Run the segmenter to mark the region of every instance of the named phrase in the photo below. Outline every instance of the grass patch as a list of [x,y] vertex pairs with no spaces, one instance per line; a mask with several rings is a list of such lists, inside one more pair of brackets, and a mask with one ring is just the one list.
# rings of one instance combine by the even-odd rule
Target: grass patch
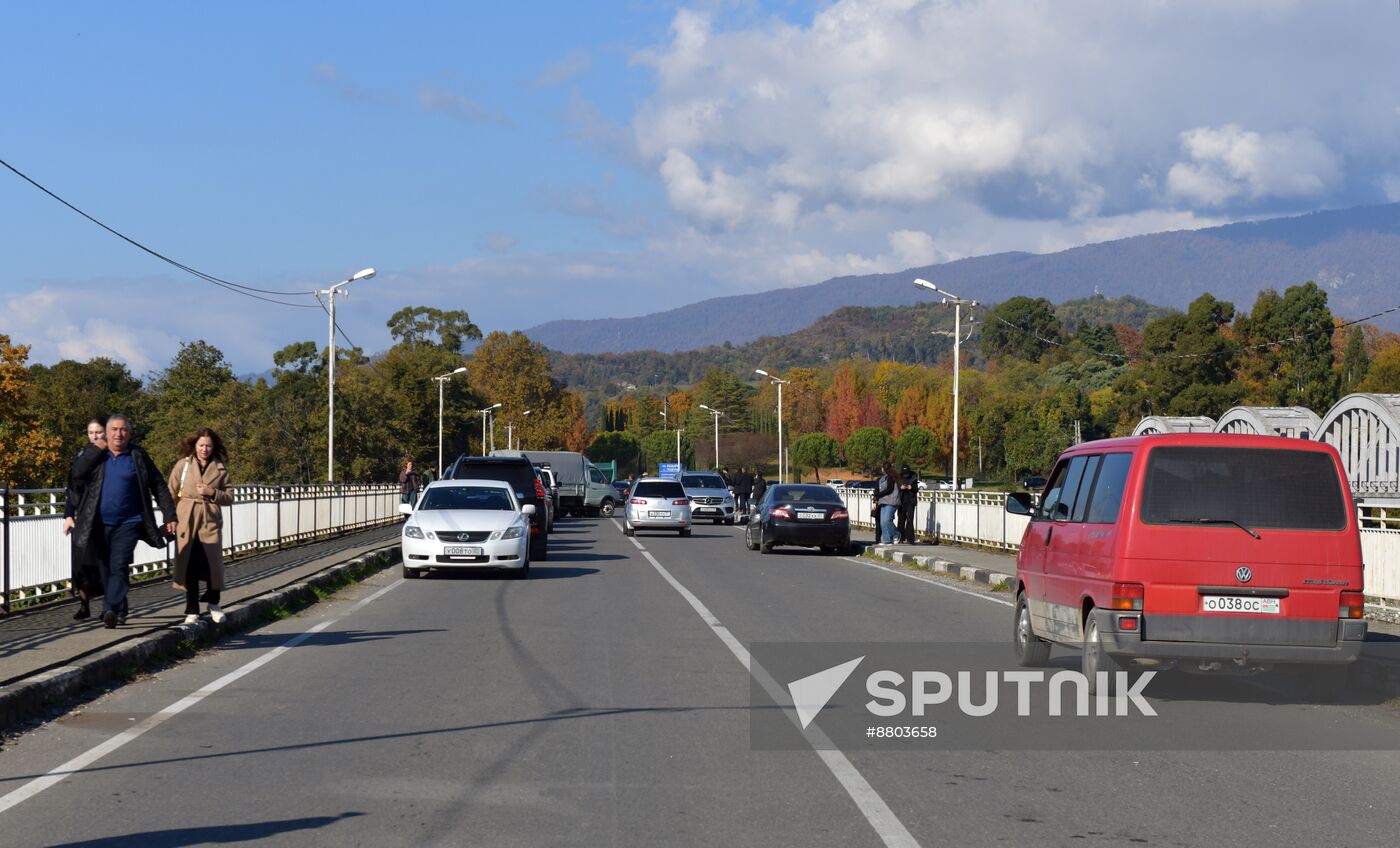
[[990,591],[1000,593],[1009,593],[1011,589],[1011,584],[1009,580],[1002,580],[989,587]]

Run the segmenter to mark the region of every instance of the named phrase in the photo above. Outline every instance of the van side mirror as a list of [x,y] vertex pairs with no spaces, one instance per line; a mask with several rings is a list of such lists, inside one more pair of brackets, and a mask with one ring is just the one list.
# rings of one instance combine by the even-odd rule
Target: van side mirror
[[536,511],[536,507],[532,504],[524,504],[521,509],[522,514],[527,515],[533,515]]
[[1031,496],[1028,493],[1020,492],[1008,494],[1005,505],[1006,511],[1011,514],[1027,516],[1032,515],[1033,511]]
[[406,515],[411,515],[414,510],[414,505],[407,503],[399,503],[399,513]]

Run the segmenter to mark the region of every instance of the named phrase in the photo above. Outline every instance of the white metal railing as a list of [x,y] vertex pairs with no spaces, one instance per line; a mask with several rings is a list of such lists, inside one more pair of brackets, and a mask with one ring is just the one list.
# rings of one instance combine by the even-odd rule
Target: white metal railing
[[[946,541],[1016,552],[1030,519],[1005,512],[1006,492],[962,491],[920,492],[915,517],[915,526],[920,532]],[[1365,571],[1365,586],[1368,608],[1373,613],[1389,618],[1400,616],[1400,508],[1388,508],[1358,505],[1362,527],[1360,533]],[[871,512],[872,490],[841,489],[852,523],[859,526],[874,527]]]
[[[223,550],[227,557],[321,538],[398,520],[399,484],[299,484],[295,485],[246,485],[233,487],[234,503],[223,509]],[[71,586],[71,543],[63,531],[64,489],[0,490],[0,566],[0,596],[7,612],[11,604],[36,602],[69,593]],[[173,557],[173,545],[160,550],[139,542],[132,568],[133,579],[167,572]]]

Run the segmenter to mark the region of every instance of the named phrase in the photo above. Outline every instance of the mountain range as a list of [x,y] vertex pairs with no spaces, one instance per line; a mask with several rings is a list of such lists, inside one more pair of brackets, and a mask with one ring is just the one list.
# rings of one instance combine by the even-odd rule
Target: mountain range
[[[928,300],[911,282],[921,276],[965,298],[995,303],[1016,295],[1040,296],[1057,303],[1098,293],[1111,297],[1129,295],[1163,306],[1183,307],[1204,291],[1248,310],[1262,288],[1282,289],[1311,280],[1326,288],[1333,313],[1348,319],[1362,318],[1400,303],[1400,287],[1394,283],[1394,269],[1400,265],[1400,203],[1233,224],[1200,230],[1157,233],[1083,246],[1048,254],[1010,252],[970,258],[888,274],[838,277],[812,285],[710,299],[674,309],[631,318],[549,321],[524,332],[554,351],[569,353],[690,350],[794,332],[845,306],[900,306]],[[1400,330],[1399,311],[1373,321],[1385,329]]]

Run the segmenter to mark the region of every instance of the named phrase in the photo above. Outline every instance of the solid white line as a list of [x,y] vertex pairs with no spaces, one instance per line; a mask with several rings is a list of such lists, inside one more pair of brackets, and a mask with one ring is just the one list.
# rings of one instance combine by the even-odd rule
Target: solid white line
[[405,581],[401,578],[351,606],[340,618],[324,621],[293,637],[282,645],[272,649],[148,717],[133,727],[116,735],[0,798],[0,814],[33,797],[50,787],[73,775],[198,703],[204,699],[270,662],[400,585]]
[[[805,731],[817,754],[848,794],[884,844],[901,848],[918,848],[919,844],[885,802],[841,750],[836,748],[820,729],[812,726]],[[662,566],[650,552],[642,548],[642,554],[662,577],[682,596],[775,702],[780,704],[788,700],[789,696],[764,668],[753,660],[749,652],[701,601]]]
[[883,571],[887,573],[911,579],[946,590],[955,592],[1010,607],[1015,605],[1010,601],[994,597],[978,592],[950,585],[933,578],[918,575],[849,557],[841,557],[843,560]]

